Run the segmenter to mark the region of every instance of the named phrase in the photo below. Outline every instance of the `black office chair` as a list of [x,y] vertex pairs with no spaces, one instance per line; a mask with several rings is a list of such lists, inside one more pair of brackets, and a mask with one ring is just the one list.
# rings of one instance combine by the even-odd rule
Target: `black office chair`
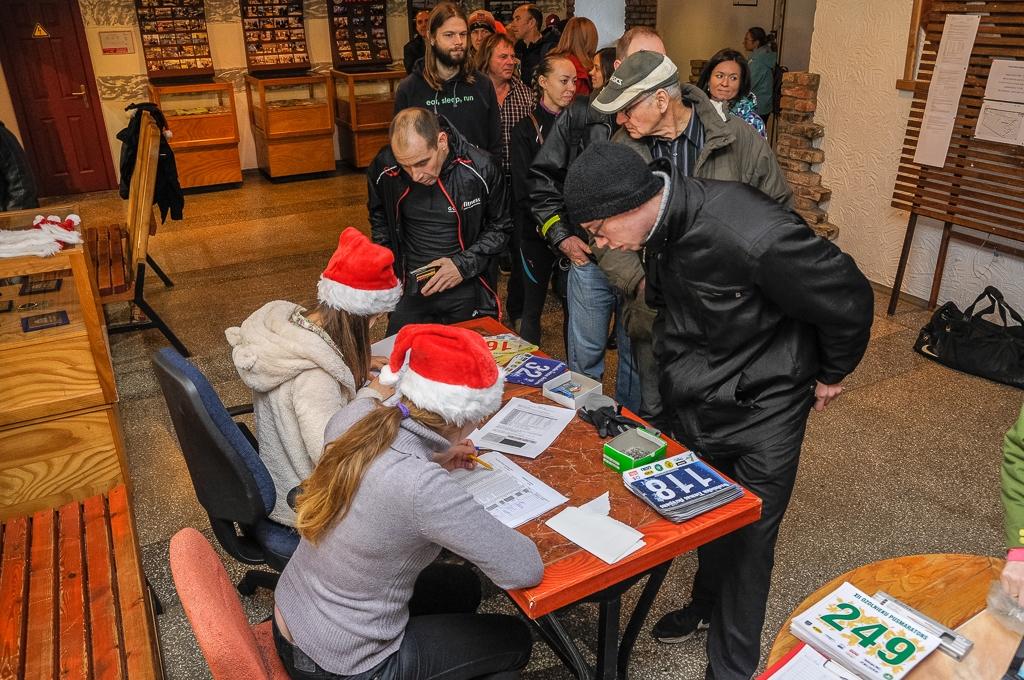
[[[258,454],[255,439],[245,425],[234,421],[232,417],[253,411],[251,405],[230,410],[226,408],[203,374],[190,362],[173,349],[165,347],[154,355],[153,362],[189,472],[197,498],[207,513],[216,538],[227,553],[244,564],[257,565],[264,564],[279,572],[284,568],[298,544],[299,536],[294,529],[269,519],[276,497],[274,482]],[[274,589],[279,575],[261,570],[249,570],[237,585],[242,594],[252,594],[258,586]]]

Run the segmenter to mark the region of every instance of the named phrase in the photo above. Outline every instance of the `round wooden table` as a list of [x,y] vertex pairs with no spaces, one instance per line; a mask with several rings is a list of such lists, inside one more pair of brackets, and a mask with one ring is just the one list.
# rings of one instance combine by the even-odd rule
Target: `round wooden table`
[[869,595],[881,590],[948,627],[955,629],[985,608],[987,594],[991,581],[998,579],[1005,560],[997,558],[958,554],[927,554],[894,558],[867,564],[835,578],[807,597],[789,616],[774,642],[767,663],[768,668],[787,653],[800,641],[789,633],[789,621],[847,581]]

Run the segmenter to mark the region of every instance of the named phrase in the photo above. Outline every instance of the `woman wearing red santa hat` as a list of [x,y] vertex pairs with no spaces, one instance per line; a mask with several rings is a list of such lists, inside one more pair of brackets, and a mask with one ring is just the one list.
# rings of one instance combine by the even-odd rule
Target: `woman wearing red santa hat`
[[532,643],[528,627],[515,616],[474,613],[480,600],[479,581],[466,566],[434,562],[443,547],[475,563],[497,586],[506,589],[536,586],[544,572],[538,550],[531,540],[495,519],[449,476],[448,470],[473,464],[449,449],[500,407],[504,379],[480,336],[466,329],[437,325],[408,325],[399,332],[389,364],[381,370],[380,381],[396,388],[395,406],[357,398],[328,423],[325,453],[299,496],[297,529],[303,537],[275,589],[274,635],[278,653],[292,678],[426,679],[517,678],[529,659]]
[[232,360],[243,381],[252,389],[259,453],[274,481],[277,498],[270,518],[293,527],[296,513],[287,505],[288,492],[310,475],[323,450],[325,425],[335,412],[357,396],[387,397],[391,389],[367,386],[371,368],[379,367],[385,359],[374,362],[370,355],[370,329],[377,319],[394,309],[402,290],[393,270],[393,254],[387,249],[376,245],[355,228],[349,227],[341,233],[338,245],[318,283],[318,305],[310,310],[288,301],[278,300],[267,303],[239,325],[224,331],[232,349]]

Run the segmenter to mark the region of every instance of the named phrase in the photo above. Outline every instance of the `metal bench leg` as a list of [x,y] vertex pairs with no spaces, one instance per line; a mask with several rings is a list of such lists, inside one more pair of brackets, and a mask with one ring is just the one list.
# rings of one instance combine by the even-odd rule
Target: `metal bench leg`
[[188,349],[149,304],[142,297],[134,301],[143,311],[149,319],[152,326],[160,330],[163,335],[182,356],[189,357],[192,355]]
[[173,287],[175,284],[170,278],[155,261],[147,252],[146,261],[150,267],[161,280],[164,283],[165,287]]
[[164,613],[164,608],[157,594],[148,577],[145,580],[148,591],[152,602],[154,613],[157,617]]

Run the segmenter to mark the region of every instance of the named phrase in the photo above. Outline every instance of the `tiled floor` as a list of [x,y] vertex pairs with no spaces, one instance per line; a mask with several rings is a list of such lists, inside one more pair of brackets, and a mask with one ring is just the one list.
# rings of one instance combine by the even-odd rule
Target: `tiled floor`
[[[910,348],[928,312],[903,303],[894,317],[876,316],[868,355],[847,383],[847,391],[824,413],[811,416],[794,499],[782,528],[763,644],[766,652],[788,613],[810,592],[838,574],[869,561],[897,555],[931,552],[998,554],[1002,546],[999,483],[1000,443],[1004,432],[1020,411],[1022,392],[942,368],[915,355]],[[193,351],[195,360],[228,405],[249,401],[249,395],[233,370],[223,332],[270,298],[309,301],[315,294],[315,283],[343,225],[365,226],[365,180],[360,173],[328,178],[275,185],[258,176],[248,176],[240,189],[188,196],[185,221],[165,224],[151,241],[154,256],[174,278],[177,286],[167,290],[152,278],[146,296]],[[180,528],[191,525],[210,532],[207,519],[196,501],[148,357],[166,344],[157,331],[111,337],[146,572],[167,609],[159,624],[169,678],[209,677],[173,588],[167,565],[168,539]],[[631,675],[641,680],[696,680],[703,677],[703,637],[675,646],[659,645],[643,634],[634,654]],[[655,604],[652,619],[685,603],[695,562],[690,555],[677,559]],[[569,612],[566,626],[586,650],[593,649],[596,607],[584,604]],[[538,641],[526,678],[541,680],[569,677],[549,649]],[[98,195],[81,201],[86,220],[114,219],[124,207],[116,197]],[[552,305],[545,321],[544,343],[558,354],[561,313]],[[270,595],[264,592],[244,601],[253,622],[266,617],[271,607]],[[511,611],[511,604],[492,588],[484,607],[491,611]],[[244,571],[225,559],[236,579]],[[878,295],[875,310],[882,315],[885,300]]]

